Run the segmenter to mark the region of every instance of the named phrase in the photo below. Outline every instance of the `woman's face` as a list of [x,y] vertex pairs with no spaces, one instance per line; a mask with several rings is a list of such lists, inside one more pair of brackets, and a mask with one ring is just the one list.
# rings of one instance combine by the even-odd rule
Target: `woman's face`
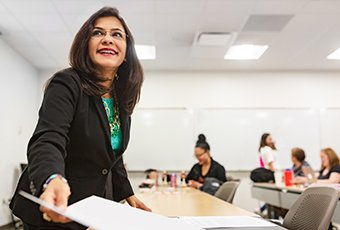
[[268,146],[272,146],[274,143],[274,141],[271,135],[269,135],[266,139],[266,143]]
[[196,158],[197,159],[199,164],[202,165],[207,162],[210,157],[209,151],[207,151],[199,147],[197,147],[196,149],[195,147],[195,152],[194,154]]
[[110,16],[106,17],[99,18],[95,21],[93,31],[91,31],[91,37],[88,44],[89,54],[91,60],[97,68],[101,75],[110,77],[117,72],[118,68],[124,60],[126,55],[126,46],[127,48],[126,36],[124,28],[120,21],[116,17]]
[[295,158],[292,154],[291,156],[291,160],[295,166],[298,162],[299,164],[299,162],[296,157]]
[[327,155],[322,151],[320,153],[320,157],[322,166],[326,168],[330,166],[329,159]]

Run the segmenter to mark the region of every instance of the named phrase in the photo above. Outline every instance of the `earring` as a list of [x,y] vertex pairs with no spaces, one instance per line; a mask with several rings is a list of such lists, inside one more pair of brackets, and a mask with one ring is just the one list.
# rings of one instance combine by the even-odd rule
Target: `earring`
[[118,80],[119,78],[118,74],[115,74],[115,80]]

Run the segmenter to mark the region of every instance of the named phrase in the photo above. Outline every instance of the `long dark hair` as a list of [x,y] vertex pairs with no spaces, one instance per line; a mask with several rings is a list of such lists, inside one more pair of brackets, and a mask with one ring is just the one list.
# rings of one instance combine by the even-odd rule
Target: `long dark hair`
[[267,137],[271,135],[270,133],[264,133],[261,137],[260,145],[258,150],[260,153],[261,148],[267,146],[268,146],[274,150],[276,150],[276,147],[274,143],[273,144],[272,146],[269,146],[266,142]]
[[[113,96],[115,89],[118,99],[120,110],[130,115],[131,115],[140,97],[141,88],[143,81],[143,70],[136,53],[135,49],[133,36],[123,18],[119,15],[119,11],[115,8],[109,7],[103,7],[92,15],[82,26],[76,35],[71,47],[69,55],[70,66],[78,73],[81,80],[83,89],[87,94],[99,96],[111,91]],[[101,85],[102,80],[98,76],[98,72],[96,67],[89,57],[88,45],[95,22],[98,18],[107,17],[110,16],[116,17],[121,23],[124,28],[127,38],[126,40],[127,44],[125,61],[119,66],[117,73],[119,80],[115,79],[113,88],[108,90]]]
[[206,138],[204,134],[199,134],[198,137],[198,139],[196,143],[195,148],[201,148],[205,151],[210,151],[210,145],[207,143]]

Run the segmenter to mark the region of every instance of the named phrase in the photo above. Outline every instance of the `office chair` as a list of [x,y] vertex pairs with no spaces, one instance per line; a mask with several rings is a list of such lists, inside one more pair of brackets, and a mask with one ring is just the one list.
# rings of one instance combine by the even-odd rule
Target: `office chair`
[[289,229],[294,230],[323,230],[328,229],[335,209],[338,202],[340,192],[336,189],[331,187],[309,187],[300,196],[289,210],[284,219],[282,226]]
[[226,182],[220,186],[218,190],[216,191],[215,196],[227,202],[232,203],[236,192],[238,187],[240,183],[239,181],[228,181]]

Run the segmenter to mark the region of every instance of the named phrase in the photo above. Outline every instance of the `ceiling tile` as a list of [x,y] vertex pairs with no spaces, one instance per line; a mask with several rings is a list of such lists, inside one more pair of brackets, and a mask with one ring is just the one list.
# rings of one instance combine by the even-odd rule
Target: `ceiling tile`
[[184,0],[186,1],[180,0],[173,0],[171,1],[156,1],[156,13],[161,14],[174,13],[178,14],[183,13],[196,14],[200,14],[203,12],[204,8],[204,0]]
[[56,13],[50,14],[42,13],[38,14],[26,13],[16,13],[15,16],[19,21],[25,28],[27,31],[36,32],[48,33],[49,32],[66,32],[69,30],[68,29],[62,18]]
[[324,0],[322,1],[311,1],[302,9],[300,13],[323,14],[340,14],[340,2],[338,1],[334,1]]
[[138,13],[134,13],[136,14],[127,14],[123,16],[124,19],[129,28],[132,32],[133,33],[138,32],[142,32],[147,34],[152,33],[155,29],[155,16],[152,14]]
[[62,14],[61,16],[63,19],[64,23],[65,23],[67,28],[75,35],[79,30],[81,27],[89,17],[88,15],[82,14]]
[[8,8],[11,12],[16,14],[21,13],[25,13],[29,12],[33,14],[36,13],[46,13],[44,14],[51,13],[56,13],[56,10],[54,6],[51,2],[50,0],[24,0],[26,1],[18,0],[1,0],[4,6]]
[[193,33],[197,31],[199,24],[199,22],[200,16],[196,14],[176,13],[168,13],[166,14],[156,14],[155,17],[155,28],[158,34],[159,33],[176,33],[191,32]]
[[229,15],[236,15],[240,13],[247,13],[247,14],[251,13],[256,3],[256,1],[252,0],[241,0],[243,1],[237,0],[227,0],[229,1],[223,0],[207,0],[205,1],[204,12],[214,15],[212,14],[217,13],[221,13]]
[[103,2],[102,1],[84,0],[52,0],[54,4],[58,10],[61,14],[85,14],[89,16],[91,15],[97,11],[104,6],[105,6]]
[[240,31],[243,27],[248,18],[248,14],[243,13],[235,14],[226,14],[218,12],[213,14],[205,12],[203,17],[200,18],[200,23],[198,28],[200,31],[221,32],[235,32]]
[[122,0],[105,0],[103,5],[110,6],[117,8],[120,12],[120,14],[124,17],[125,14],[138,13],[142,13],[147,14],[145,13],[151,14],[155,12],[155,1],[153,0],[128,0],[130,1]]
[[252,14],[294,14],[296,13],[304,7],[306,3],[306,1],[301,1],[297,0],[293,1],[282,1],[264,0],[260,0],[255,6],[253,10]]

